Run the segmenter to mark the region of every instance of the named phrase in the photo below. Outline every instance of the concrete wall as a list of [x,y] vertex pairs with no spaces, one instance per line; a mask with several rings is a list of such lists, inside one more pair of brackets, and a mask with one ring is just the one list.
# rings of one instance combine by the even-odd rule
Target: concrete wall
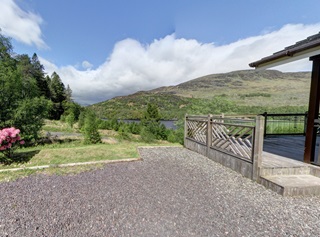
[[252,179],[253,177],[253,164],[249,161],[244,160],[235,156],[210,148],[208,149],[206,145],[197,142],[190,139],[185,139],[185,143],[184,145],[186,148],[196,152],[207,157],[212,160],[221,164],[226,167],[230,168],[248,178]]

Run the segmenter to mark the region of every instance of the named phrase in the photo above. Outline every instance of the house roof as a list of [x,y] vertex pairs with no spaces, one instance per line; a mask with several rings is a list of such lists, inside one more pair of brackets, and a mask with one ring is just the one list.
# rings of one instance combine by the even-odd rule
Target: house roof
[[282,50],[271,55],[263,58],[257,61],[250,63],[249,66],[258,69],[264,69],[272,67],[277,66],[294,61],[308,57],[314,56],[320,54],[320,31],[319,33],[311,36],[305,39],[295,43],[295,44],[287,47]]

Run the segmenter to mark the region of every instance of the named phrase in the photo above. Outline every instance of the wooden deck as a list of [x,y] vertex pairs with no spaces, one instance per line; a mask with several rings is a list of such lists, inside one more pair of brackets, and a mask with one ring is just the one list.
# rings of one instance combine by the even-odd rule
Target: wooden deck
[[[305,136],[274,136],[272,137],[266,137],[264,141],[264,150],[262,156],[262,163],[259,174],[261,178],[257,181],[267,188],[272,190],[284,196],[301,196],[320,195],[320,167],[302,162],[304,153],[304,146]],[[320,137],[317,137],[318,141],[316,145],[316,159],[317,157]]]
[[[264,144],[263,151],[264,149],[262,165],[264,167],[292,167],[303,166],[304,145],[305,140],[305,136],[267,136],[264,140]],[[317,158],[318,150],[320,137],[318,139],[316,146],[316,160]]]

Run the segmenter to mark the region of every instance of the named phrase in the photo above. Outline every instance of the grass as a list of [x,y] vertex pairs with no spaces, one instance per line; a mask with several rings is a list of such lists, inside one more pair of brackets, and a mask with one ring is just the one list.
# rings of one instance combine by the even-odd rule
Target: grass
[[33,175],[37,175],[41,174],[46,175],[74,175],[79,173],[96,169],[99,169],[103,167],[103,164],[93,164],[91,165],[87,165],[68,167],[52,167],[44,169],[33,170],[29,169],[14,171],[15,172],[11,171],[0,172],[0,182],[6,182],[13,181],[20,178],[24,178]]
[[[117,132],[105,130],[101,130],[100,133],[105,139],[103,139],[104,143],[91,145],[84,145],[81,138],[74,140],[68,138],[62,139],[52,144],[40,145],[34,147],[22,148],[15,151],[14,156],[15,162],[9,165],[0,164],[0,170],[3,170],[15,168],[24,168],[38,166],[49,165],[51,168],[36,170],[27,169],[15,171],[6,171],[0,172],[0,182],[16,180],[16,179],[38,174],[53,175],[75,174],[103,167],[103,164],[81,165],[69,167],[55,167],[58,165],[72,163],[77,163],[95,161],[120,160],[131,158],[140,158],[137,149],[140,146],[176,146],[177,144],[159,141],[152,143],[146,143],[142,142],[136,137],[131,141],[117,139]],[[43,129],[48,132],[52,132],[51,130],[47,130],[50,126],[55,127],[55,131],[59,130],[59,132],[69,133],[70,131],[64,123],[57,121],[46,121],[46,124]]]
[[[61,132],[70,133],[77,132],[76,128],[71,128],[67,123],[59,121],[50,120],[46,120],[45,123],[45,124],[42,129],[43,129],[43,133],[52,132]],[[76,127],[75,125],[74,127]]]

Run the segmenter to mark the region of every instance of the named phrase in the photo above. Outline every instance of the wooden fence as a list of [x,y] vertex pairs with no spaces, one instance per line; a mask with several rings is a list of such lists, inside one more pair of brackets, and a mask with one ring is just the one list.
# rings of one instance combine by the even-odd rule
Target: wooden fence
[[264,127],[264,120],[263,116],[252,117],[244,116],[238,116],[234,117],[226,116],[216,116],[212,115],[204,116],[197,116],[187,115],[185,119],[185,146],[190,149],[200,153],[239,172],[247,177],[257,180],[259,169],[261,165]]

